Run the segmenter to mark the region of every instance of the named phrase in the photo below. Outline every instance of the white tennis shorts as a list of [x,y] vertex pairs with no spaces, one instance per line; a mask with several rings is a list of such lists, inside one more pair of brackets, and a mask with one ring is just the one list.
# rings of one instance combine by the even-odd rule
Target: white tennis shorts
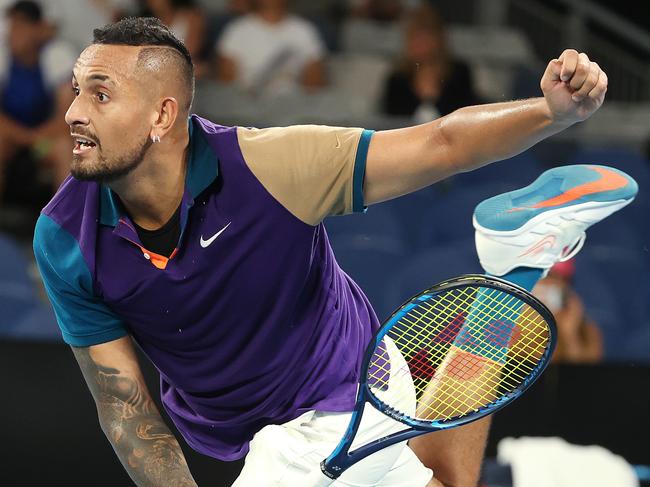
[[[232,487],[317,487],[329,485],[320,468],[321,461],[330,455],[341,439],[349,423],[351,413],[337,413],[317,411],[310,411],[284,424],[266,426],[256,434],[250,444],[250,450],[246,458],[244,468]],[[367,457],[348,469],[331,486],[336,487],[425,487],[433,476],[433,472],[423,465],[406,443],[402,442],[379,451]],[[370,441],[407,428],[370,406],[366,404],[361,423],[351,450]],[[406,364],[394,359],[391,380],[410,380],[410,374],[403,374]],[[414,408],[415,395],[402,398],[409,403],[406,407]],[[390,343],[389,353],[397,349]]]

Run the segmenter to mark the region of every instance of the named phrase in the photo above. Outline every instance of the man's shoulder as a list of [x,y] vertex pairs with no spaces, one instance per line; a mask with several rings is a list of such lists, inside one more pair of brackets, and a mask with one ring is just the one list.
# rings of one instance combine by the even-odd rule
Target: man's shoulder
[[73,234],[79,233],[83,224],[92,223],[98,223],[98,210],[99,202],[98,198],[99,192],[99,183],[80,181],[68,176],[51,200],[42,210],[40,221],[45,217],[54,222],[57,226],[62,228]]
[[[58,213],[62,206],[67,206],[66,203],[72,200],[79,202],[81,198],[85,198],[88,193],[95,187],[99,185],[99,183],[78,180],[69,175],[60,186],[53,197],[43,209],[42,213],[49,215],[52,215]],[[83,207],[77,206],[75,205],[76,209],[83,210]]]
[[206,118],[200,116],[196,114],[192,114],[190,117],[192,124],[192,129],[198,129],[202,133],[208,135],[222,135],[237,129],[237,127],[233,126],[229,126],[221,125]]

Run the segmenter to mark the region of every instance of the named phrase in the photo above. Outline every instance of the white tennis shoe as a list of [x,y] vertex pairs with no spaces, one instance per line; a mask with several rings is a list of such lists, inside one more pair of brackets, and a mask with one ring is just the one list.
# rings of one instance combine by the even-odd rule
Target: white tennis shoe
[[531,184],[521,189],[501,194],[481,202],[474,211],[473,224],[475,228],[476,247],[481,265],[489,274],[501,276],[518,267],[528,267],[549,270],[556,262],[567,260],[572,257],[581,249],[586,237],[586,229],[632,202],[639,189],[636,181],[621,171],[610,167],[597,165],[570,165],[551,169],[544,172]]

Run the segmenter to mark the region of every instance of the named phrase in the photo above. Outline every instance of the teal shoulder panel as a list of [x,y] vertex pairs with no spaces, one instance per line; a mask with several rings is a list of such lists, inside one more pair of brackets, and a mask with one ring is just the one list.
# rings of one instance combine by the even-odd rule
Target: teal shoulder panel
[[89,346],[114,340],[128,334],[126,327],[120,318],[106,306],[104,302],[94,294],[91,274],[82,255],[77,240],[47,215],[42,214],[37,221],[33,242],[36,261],[65,342],[74,346]]

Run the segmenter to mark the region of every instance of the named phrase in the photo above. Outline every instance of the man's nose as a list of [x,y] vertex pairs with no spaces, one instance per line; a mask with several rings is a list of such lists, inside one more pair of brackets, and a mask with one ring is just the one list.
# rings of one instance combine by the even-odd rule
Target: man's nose
[[81,100],[81,97],[77,96],[72,102],[65,115],[65,119],[66,123],[70,126],[78,124],[83,125],[88,125],[89,119],[85,113],[84,106]]

